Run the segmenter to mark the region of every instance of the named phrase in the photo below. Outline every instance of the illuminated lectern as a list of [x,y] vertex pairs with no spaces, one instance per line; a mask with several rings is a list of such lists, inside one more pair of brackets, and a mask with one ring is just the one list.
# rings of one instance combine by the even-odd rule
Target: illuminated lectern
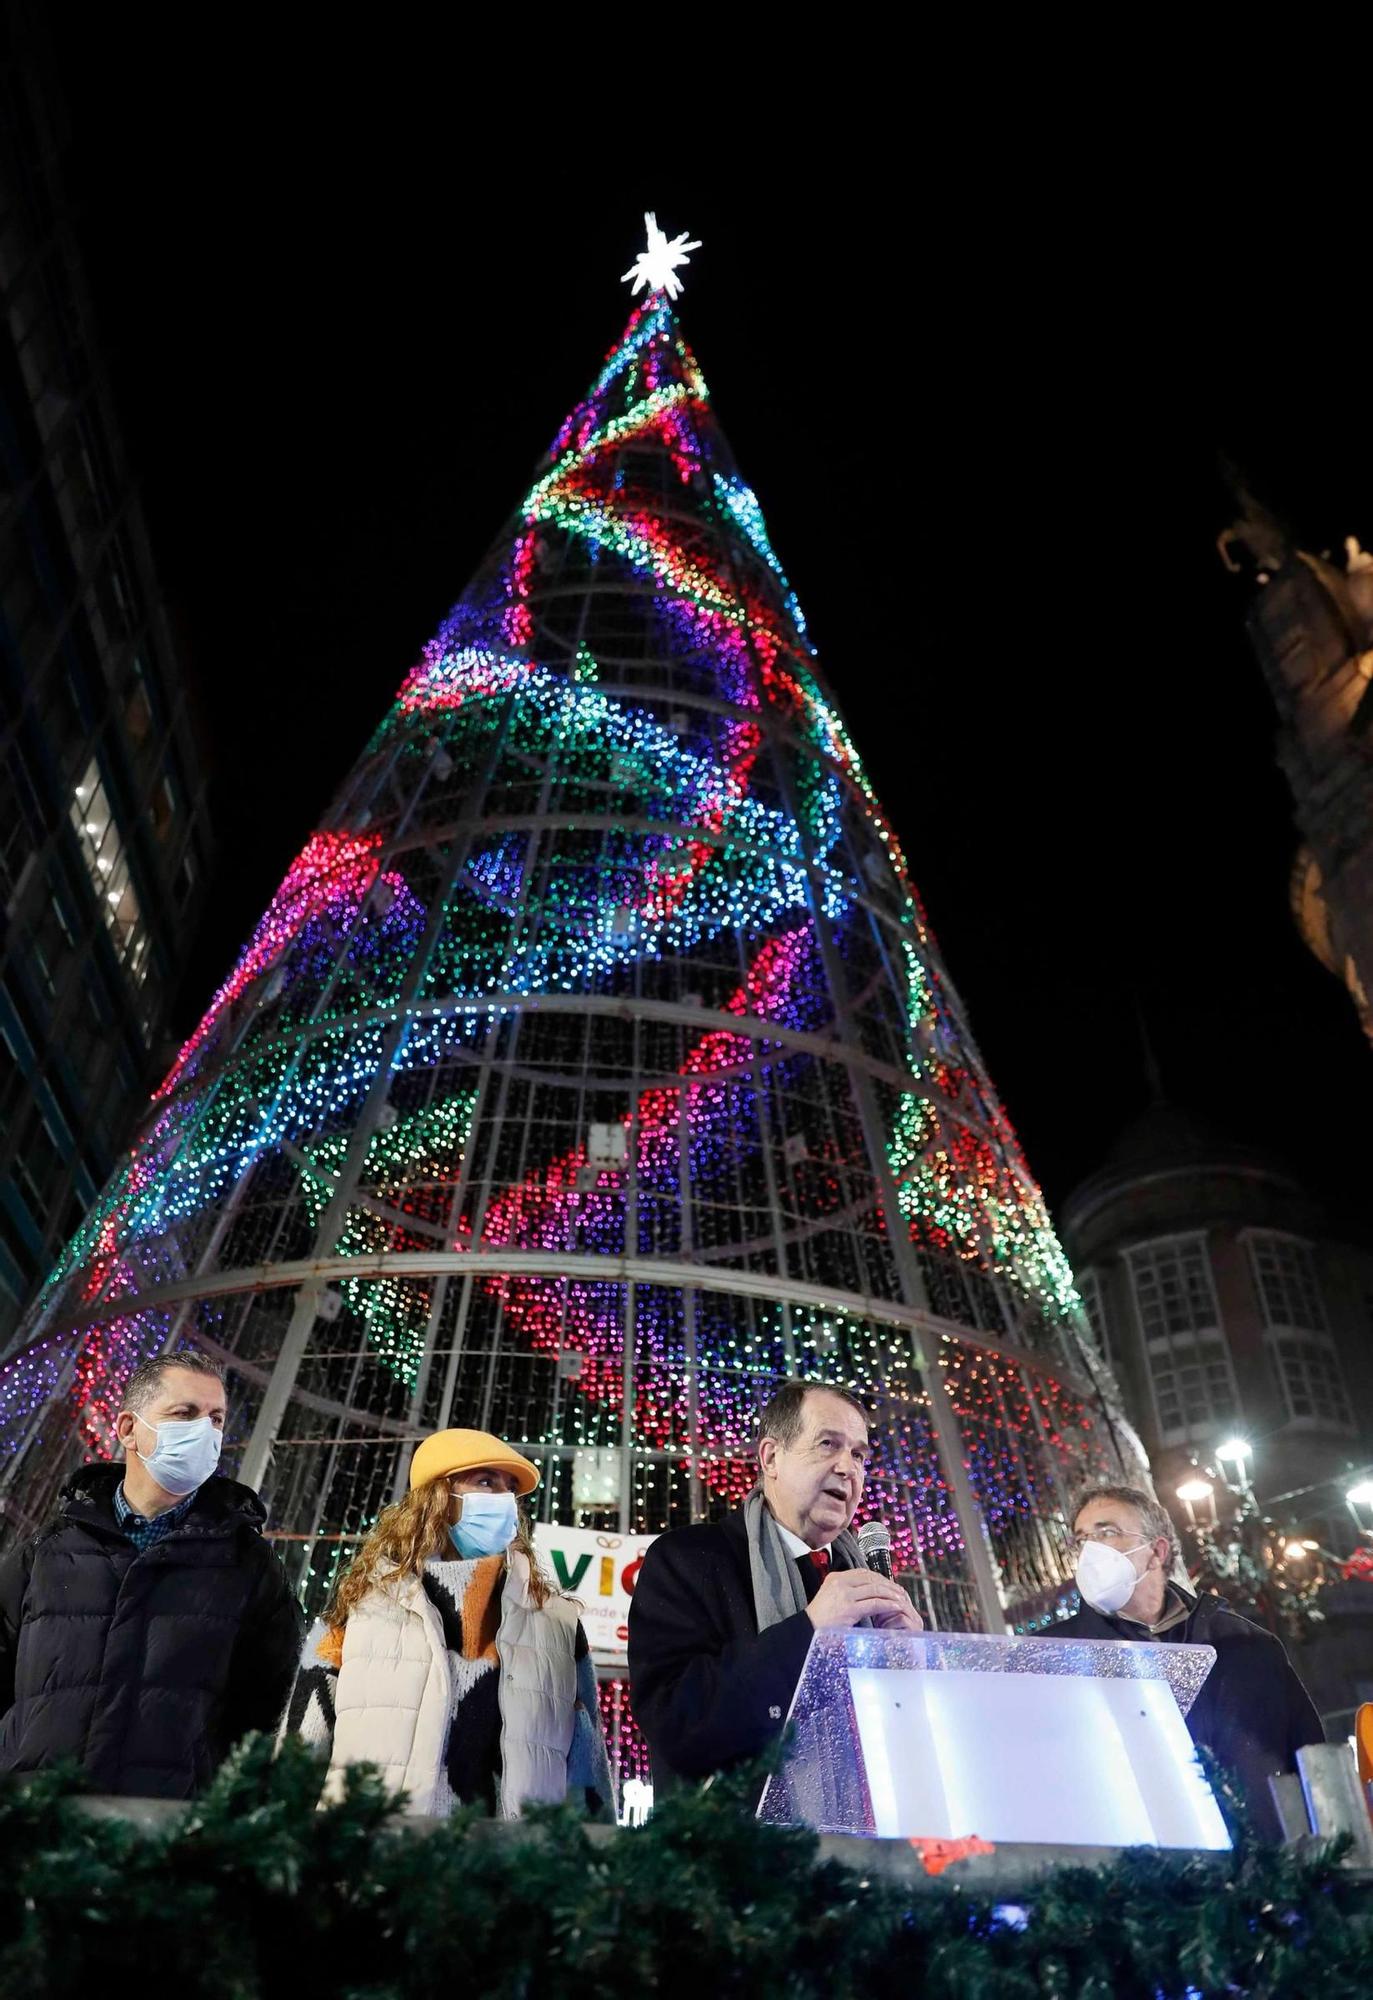
[[1212,1646],[955,1634],[825,1630],[813,1639],[789,1717],[790,1743],[758,1806],[761,1819],[825,1832],[894,1837],[955,1838],[976,1835],[993,1843],[1224,1849],[1231,1844],[1213,1794],[1200,1769],[1184,1719],[1216,1657]]

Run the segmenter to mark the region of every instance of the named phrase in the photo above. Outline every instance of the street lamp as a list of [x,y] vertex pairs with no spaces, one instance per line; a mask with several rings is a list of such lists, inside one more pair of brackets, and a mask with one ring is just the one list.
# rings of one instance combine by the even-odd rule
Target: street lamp
[[1347,1489],[1345,1497],[1356,1526],[1361,1536],[1373,1536],[1373,1480],[1364,1480]]
[[1216,1447],[1215,1455],[1224,1467],[1235,1466],[1234,1479],[1241,1491],[1248,1492],[1250,1487],[1248,1472],[1248,1462],[1253,1454],[1251,1444],[1236,1435]]
[[[1213,1485],[1200,1477],[1183,1481],[1176,1489],[1177,1495],[1187,1509],[1189,1525],[1195,1530],[1204,1525],[1208,1527],[1214,1525],[1216,1517]],[[1199,1523],[1196,1510],[1199,1506],[1205,1506],[1208,1518],[1204,1524]]]

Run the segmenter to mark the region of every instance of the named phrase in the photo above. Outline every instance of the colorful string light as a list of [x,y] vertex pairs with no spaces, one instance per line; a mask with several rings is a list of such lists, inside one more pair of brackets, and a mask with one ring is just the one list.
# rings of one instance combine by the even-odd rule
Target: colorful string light
[[[542,1459],[549,1510],[630,1533],[657,1532],[747,1493],[757,1408],[787,1373],[850,1386],[874,1411],[874,1455],[864,1508],[892,1525],[897,1560],[942,1625],[977,1623],[968,1538],[986,1535],[1012,1616],[1028,1626],[1050,1614],[1070,1571],[1058,1519],[1066,1486],[1111,1464],[1066,1261],[946,978],[898,841],[821,677],[800,609],[665,296],[652,291],[559,431],[505,538],[418,660],[154,1099],[139,1141],[65,1252],[0,1379],[0,1433],[31,1483],[59,1473],[74,1431],[90,1451],[110,1453],[122,1384],[140,1357],[197,1336],[237,1362],[225,1465],[236,1462],[301,1295],[320,1300],[271,1465],[267,1495],[311,1604],[392,1490],[413,1432],[452,1421],[495,1428]],[[579,1453],[619,1452],[621,1507],[578,1501]],[[622,1685],[602,1690],[625,1774],[648,1776]],[[979,1519],[968,1519],[935,1417],[948,1397]],[[313,1295],[271,1281],[284,1265],[322,1272]]]

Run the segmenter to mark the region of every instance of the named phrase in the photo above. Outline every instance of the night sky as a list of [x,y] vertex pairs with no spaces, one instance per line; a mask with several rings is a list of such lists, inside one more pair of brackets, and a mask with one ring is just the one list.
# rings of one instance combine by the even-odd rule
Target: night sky
[[613,48],[578,109],[556,92],[506,99],[408,33],[339,56],[262,26],[237,49],[214,44],[200,16],[58,13],[82,233],[102,346],[161,572],[212,749],[221,864],[174,1028],[188,1032],[411,663],[515,505],[550,437],[623,325],[644,207],[702,239],[679,312],[861,753],[900,835],[983,1052],[1051,1203],[1060,1202],[1149,1099],[1138,1020],[1145,1017],[1170,1098],[1288,1160],[1355,1230],[1365,1203],[1373,1065],[1344,992],[1299,943],[1286,901],[1296,831],[1273,753],[1274,713],[1243,631],[1248,585],[1221,569],[1214,538],[1233,514],[1216,470],[1223,449],[1311,549],[1373,536],[1373,401],[1361,384],[1368,320],[1342,293],[1340,219],[1314,220],[1297,187],[1256,203],[1170,198],[1150,169],[1063,135],[1001,133],[989,198],[985,132],[950,152],[871,105],[808,121],[805,143],[755,140],[681,116],[625,117],[607,98]]

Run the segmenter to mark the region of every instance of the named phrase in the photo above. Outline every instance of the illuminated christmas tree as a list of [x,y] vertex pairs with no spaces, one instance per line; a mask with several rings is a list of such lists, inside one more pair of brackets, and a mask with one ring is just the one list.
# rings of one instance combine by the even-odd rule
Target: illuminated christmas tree
[[1081,1477],[1135,1468],[1040,1197],[976,1050],[885,815],[823,678],[756,498],[739,474],[671,305],[684,248],[657,238],[631,274],[646,291],[498,545],[412,671],[153,1100],[137,1144],[55,1270],[0,1376],[7,1509],[12,1523],[38,1518],[76,1457],[109,1454],[120,1389],[136,1360],[193,1339],[228,1364],[233,1414],[224,1467],[262,1488],[308,1600],[315,1604],[341,1552],[402,1484],[414,1436],[450,1422],[495,1429],[543,1464],[549,1517],[641,1534],[697,1518],[748,1490],[753,1415],[780,1375],[851,1384],[877,1416],[867,1511],[886,1517],[925,1608],[946,1627],[1042,1622],[1066,1587],[1063,1495]]

